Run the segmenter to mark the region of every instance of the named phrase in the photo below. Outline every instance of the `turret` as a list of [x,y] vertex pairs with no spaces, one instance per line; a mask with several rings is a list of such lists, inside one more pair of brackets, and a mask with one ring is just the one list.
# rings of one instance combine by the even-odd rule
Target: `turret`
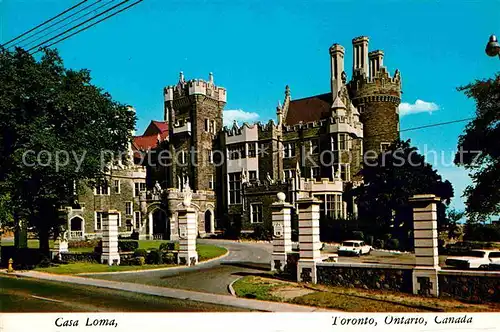
[[331,83],[332,101],[334,101],[338,95],[343,83],[342,76],[345,75],[344,68],[344,53],[345,55],[344,47],[338,44],[334,44],[329,48],[331,67]]
[[[371,150],[378,153],[395,140],[399,138],[399,118],[398,109],[401,99],[401,80],[399,71],[397,69],[392,77],[383,65],[384,52],[379,50],[374,51],[367,54],[368,47],[368,37],[358,37],[353,40],[354,52],[354,71],[352,79],[348,84],[349,94],[353,104],[360,111],[360,117],[364,130],[364,143],[365,151]],[[365,65],[364,58],[367,55],[369,59],[369,64]]]
[[353,76],[360,75],[368,76],[368,65],[367,61],[368,51],[368,46],[369,38],[365,36],[360,36],[352,40],[353,50]]

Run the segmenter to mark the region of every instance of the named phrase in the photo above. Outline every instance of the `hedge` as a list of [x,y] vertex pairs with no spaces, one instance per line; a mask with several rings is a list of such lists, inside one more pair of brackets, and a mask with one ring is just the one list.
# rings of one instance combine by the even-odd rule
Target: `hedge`
[[118,241],[118,245],[119,251],[124,252],[132,252],[139,248],[139,244],[138,241],[130,240],[128,241]]

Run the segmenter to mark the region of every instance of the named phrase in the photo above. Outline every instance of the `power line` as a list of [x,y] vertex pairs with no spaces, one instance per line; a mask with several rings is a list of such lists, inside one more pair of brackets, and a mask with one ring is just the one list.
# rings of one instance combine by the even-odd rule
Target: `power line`
[[[62,22],[63,22],[97,4],[103,0],[98,0],[79,10],[68,16],[67,16],[40,30],[31,35],[24,38],[17,43],[18,46],[25,41],[30,39],[55,26]],[[92,13],[92,11],[90,11],[79,17],[74,19],[60,27],[41,36],[36,39],[29,42],[25,45],[19,47],[25,48],[37,41],[58,30],[63,28],[76,21]],[[103,7],[105,5],[102,5],[93,10],[97,10]],[[8,47],[10,48],[16,45],[12,45]],[[116,1],[112,0],[109,2]]]
[[55,16],[47,20],[31,29],[16,37],[12,39],[1,45],[0,46],[4,47],[14,41],[15,41],[29,33],[48,23],[61,16],[88,1],[89,0],[84,0],[79,3],[69,8]]
[[462,119],[445,122],[438,123],[411,128],[404,129],[399,132],[402,132],[416,130],[433,127],[445,125],[450,124],[467,121],[473,120],[475,118],[464,118],[466,119]]
[[[52,43],[46,46],[47,47],[48,47],[52,46],[69,38],[74,35],[84,31],[93,26],[109,18],[110,18],[119,13],[134,6],[143,1],[144,0],[139,0],[135,2],[126,7],[123,8],[109,15],[94,23],[79,30]],[[37,52],[39,51],[32,53],[33,54]]]
[[[122,5],[130,1],[131,0],[124,0],[116,5],[80,23],[75,26],[68,29],[46,40],[39,44],[28,49],[27,52],[30,52],[35,49],[67,33],[68,32],[73,30],[84,24],[89,22]],[[83,31],[92,26],[104,20],[105,19],[115,15],[120,12],[144,0],[140,0],[128,6],[97,22],[82,29],[77,31],[77,32],[72,34],[53,43],[45,46],[45,47],[49,47],[76,34],[77,33]],[[36,53],[40,50],[38,50],[30,54]]]

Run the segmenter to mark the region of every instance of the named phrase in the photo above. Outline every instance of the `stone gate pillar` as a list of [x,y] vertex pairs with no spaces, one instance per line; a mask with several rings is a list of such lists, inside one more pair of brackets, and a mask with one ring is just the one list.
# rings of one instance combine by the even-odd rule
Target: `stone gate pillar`
[[192,265],[196,265],[198,261],[198,255],[196,249],[197,226],[196,223],[197,213],[195,209],[189,207],[185,207],[185,208],[178,210],[179,244],[178,264],[191,266]]
[[271,258],[271,271],[284,271],[287,263],[287,253],[292,251],[291,230],[291,208],[294,206],[284,201],[286,197],[284,193],[280,192],[277,196],[279,200],[271,205],[272,211],[273,237],[273,252]]
[[422,195],[415,195],[409,200],[413,207],[413,219],[415,259],[415,266],[413,272],[413,294],[439,296],[438,279],[439,264],[438,247],[437,216],[437,204],[441,200],[433,194],[424,194]]
[[299,245],[300,257],[297,266],[297,276],[299,282],[310,282],[317,283],[316,263],[321,261],[321,255],[320,251],[322,245],[320,241],[320,230],[319,226],[320,212],[319,212],[321,201],[314,198],[302,198],[297,200],[299,213],[299,218],[298,222],[299,228]]
[[103,214],[102,223],[103,233],[102,242],[102,246],[101,263],[109,265],[120,265],[120,256],[118,252],[118,221],[119,215],[118,211],[114,210],[109,210]]

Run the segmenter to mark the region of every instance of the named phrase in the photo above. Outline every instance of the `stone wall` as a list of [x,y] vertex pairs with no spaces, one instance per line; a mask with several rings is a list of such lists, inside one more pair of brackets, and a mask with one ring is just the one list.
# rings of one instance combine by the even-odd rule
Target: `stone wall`
[[452,271],[451,271],[442,270],[438,273],[440,297],[451,297],[467,301],[479,303],[484,302],[500,302],[500,273],[496,272]]
[[368,289],[379,289],[404,292],[407,293],[412,293],[412,267],[407,267],[377,264],[352,264],[330,263],[317,263],[317,282],[320,284],[345,287],[352,287]]

